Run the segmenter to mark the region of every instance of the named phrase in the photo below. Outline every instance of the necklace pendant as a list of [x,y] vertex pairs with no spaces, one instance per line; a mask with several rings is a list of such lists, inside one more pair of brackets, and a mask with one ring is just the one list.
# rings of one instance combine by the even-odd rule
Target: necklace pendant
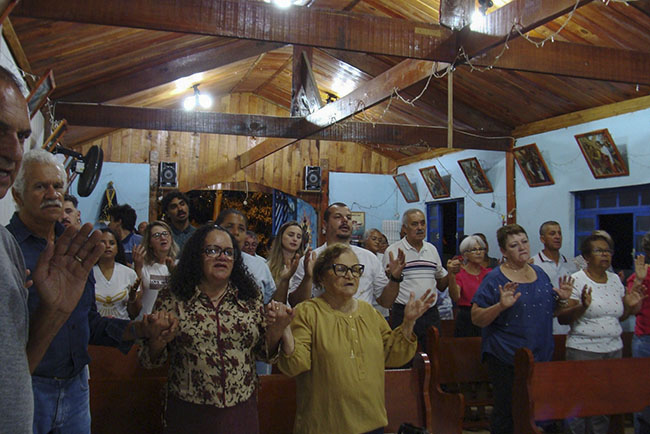
[[351,349],[350,356],[351,359],[354,359],[355,357],[353,349]]

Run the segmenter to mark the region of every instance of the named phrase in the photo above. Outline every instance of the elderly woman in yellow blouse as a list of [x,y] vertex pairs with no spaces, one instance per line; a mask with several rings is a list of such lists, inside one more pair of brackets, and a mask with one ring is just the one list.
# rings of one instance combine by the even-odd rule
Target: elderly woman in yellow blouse
[[257,412],[256,389],[258,384],[255,367],[255,359],[272,361],[278,351],[278,345],[292,318],[292,311],[281,303],[273,302],[267,306],[273,313],[265,313],[261,292],[243,264],[240,251],[231,234],[220,227],[208,225],[195,231],[185,245],[180,260],[172,273],[169,289],[160,292],[155,309],[170,312],[178,318],[178,332],[176,336],[147,341],[141,350],[140,359],[145,368],[159,366],[169,359],[165,423],[165,433],[239,433],[254,434],[259,431]]
[[382,433],[387,421],[384,399],[384,368],[402,366],[413,358],[418,343],[413,331],[414,322],[433,304],[434,296],[428,291],[419,299],[415,300],[413,294],[405,308],[404,320],[401,326],[392,331],[381,314],[369,304],[354,298],[364,267],[349,246],[334,244],[323,251],[315,261],[313,273],[314,283],[325,290],[321,296],[301,303],[296,307],[291,329],[295,345],[292,352],[289,338],[285,341],[278,365],[282,373],[297,378],[297,411],[293,433],[341,434]]

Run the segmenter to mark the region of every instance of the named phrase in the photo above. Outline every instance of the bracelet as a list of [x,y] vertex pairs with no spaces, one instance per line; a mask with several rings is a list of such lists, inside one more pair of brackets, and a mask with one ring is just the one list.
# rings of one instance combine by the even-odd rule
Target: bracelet
[[557,302],[559,306],[564,306],[568,305],[568,300],[564,299],[559,299]]
[[397,283],[401,283],[404,279],[404,273],[400,274],[399,278],[395,278],[392,274],[393,273],[388,273],[389,280]]

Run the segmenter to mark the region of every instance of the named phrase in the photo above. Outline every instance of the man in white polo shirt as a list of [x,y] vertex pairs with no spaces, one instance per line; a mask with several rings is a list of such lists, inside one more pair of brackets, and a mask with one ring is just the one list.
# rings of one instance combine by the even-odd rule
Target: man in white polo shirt
[[[404,308],[412,291],[417,299],[429,289],[433,290],[437,297],[437,291],[443,291],[448,285],[448,272],[443,268],[441,259],[436,248],[425,240],[426,234],[426,219],[424,213],[418,209],[410,209],[404,212],[402,220],[402,229],[405,233],[405,237],[388,247],[384,256],[384,264],[386,264],[386,258],[400,250],[405,254],[406,264],[403,270],[403,280],[400,285],[399,293],[392,307],[391,316],[391,325],[395,327],[403,322]],[[440,319],[438,310],[435,304],[416,321],[414,331],[422,348],[426,349],[426,330],[432,326],[440,327]]]
[[[559,285],[559,279],[563,276],[571,275],[578,270],[573,261],[568,261],[566,257],[560,253],[563,239],[560,224],[555,221],[546,221],[539,228],[540,240],[544,246],[543,250],[533,256],[533,263],[543,269],[548,276],[554,287]],[[561,325],[555,317],[553,320],[553,334],[567,334],[570,328],[570,325]]]
[[[332,204],[325,210],[323,223],[326,233],[326,243],[301,258],[298,267],[289,284],[289,303],[293,306],[307,299],[321,295],[323,289],[313,286],[312,277],[313,266],[317,255],[329,245],[337,243],[349,245],[352,232],[352,215],[346,204],[340,202]],[[394,301],[399,291],[400,279],[405,264],[403,252],[397,251],[390,257],[386,254],[385,259],[388,270],[384,270],[380,261],[373,253],[365,249],[352,245],[351,247],[359,260],[360,264],[364,265],[364,271],[359,282],[359,287],[354,298],[365,301],[374,306],[378,305],[389,308]],[[308,260],[305,268],[305,258]]]

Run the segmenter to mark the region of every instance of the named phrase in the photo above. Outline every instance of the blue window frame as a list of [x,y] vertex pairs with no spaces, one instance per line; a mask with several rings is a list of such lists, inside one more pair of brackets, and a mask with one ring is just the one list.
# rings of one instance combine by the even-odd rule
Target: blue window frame
[[[574,193],[575,197],[575,255],[579,254],[581,241],[594,230],[601,228],[599,222],[601,218],[616,214],[632,214],[633,244],[635,252],[641,252],[641,240],[644,234],[650,230],[650,184],[636,186],[586,191]],[[617,240],[617,233],[611,233],[612,237]],[[620,252],[627,255],[633,252]]]

